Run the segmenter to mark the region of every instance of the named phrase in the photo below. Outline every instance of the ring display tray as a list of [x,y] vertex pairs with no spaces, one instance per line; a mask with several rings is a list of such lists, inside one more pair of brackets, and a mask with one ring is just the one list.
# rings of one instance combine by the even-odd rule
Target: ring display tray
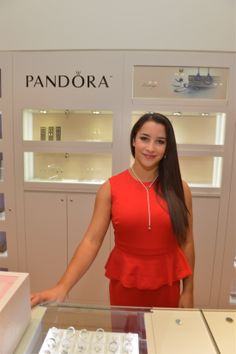
[[128,333],[106,332],[101,328],[100,328],[95,331],[89,331],[85,329],[77,330],[73,327],[70,327],[66,329],[59,329],[55,327],[51,327],[48,331],[42,346],[40,350],[39,354],[75,354],[79,353],[86,354],[139,354],[139,341],[138,334],[134,333]]

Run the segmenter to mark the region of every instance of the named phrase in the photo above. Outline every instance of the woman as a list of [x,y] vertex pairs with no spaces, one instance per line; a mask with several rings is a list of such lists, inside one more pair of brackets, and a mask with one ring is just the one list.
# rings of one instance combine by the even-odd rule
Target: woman
[[111,253],[106,265],[106,275],[110,280],[110,305],[160,307],[193,307],[193,288],[194,246],[192,230],[192,202],[191,193],[187,184],[181,180],[176,143],[173,128],[167,117],[157,113],[149,113],[142,116],[133,127],[130,138],[131,150],[134,158],[134,162],[131,168],[111,178],[101,186],[97,193],[94,210],[91,222],[66,271],[54,288],[32,295],[32,306],[44,301],[63,301],[70,290],[85,273],[95,258],[101,246],[111,219],[115,234],[115,246]]

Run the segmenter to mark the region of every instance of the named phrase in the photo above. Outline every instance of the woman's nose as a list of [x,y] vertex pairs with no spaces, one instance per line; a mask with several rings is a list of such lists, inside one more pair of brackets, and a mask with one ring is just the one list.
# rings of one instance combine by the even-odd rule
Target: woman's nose
[[150,151],[154,151],[155,147],[155,146],[154,142],[152,142],[150,141],[147,146],[147,150]]

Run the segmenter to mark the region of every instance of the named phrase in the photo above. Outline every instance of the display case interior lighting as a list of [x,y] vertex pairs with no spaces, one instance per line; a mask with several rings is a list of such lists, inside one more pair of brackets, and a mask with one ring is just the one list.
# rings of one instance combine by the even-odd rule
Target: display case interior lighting
[[23,113],[23,140],[32,140],[33,136],[33,112],[30,110],[24,110]]
[[212,181],[212,187],[219,188],[221,187],[221,179],[222,173],[223,161],[222,157],[214,157],[213,160],[213,164]]
[[33,152],[26,152],[28,153],[24,153],[24,172],[25,180],[28,181],[33,179],[34,177],[34,156]]
[[217,113],[216,116],[216,129],[215,140],[215,144],[222,145],[224,144],[225,136],[226,117],[226,114],[224,113]]

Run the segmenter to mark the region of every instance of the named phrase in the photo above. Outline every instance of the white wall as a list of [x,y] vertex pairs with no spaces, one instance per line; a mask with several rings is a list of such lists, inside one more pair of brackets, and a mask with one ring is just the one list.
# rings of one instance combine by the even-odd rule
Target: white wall
[[29,50],[80,49],[163,49],[223,51],[236,51],[236,0],[130,0],[49,0],[45,1],[33,0],[0,0],[0,50]]

